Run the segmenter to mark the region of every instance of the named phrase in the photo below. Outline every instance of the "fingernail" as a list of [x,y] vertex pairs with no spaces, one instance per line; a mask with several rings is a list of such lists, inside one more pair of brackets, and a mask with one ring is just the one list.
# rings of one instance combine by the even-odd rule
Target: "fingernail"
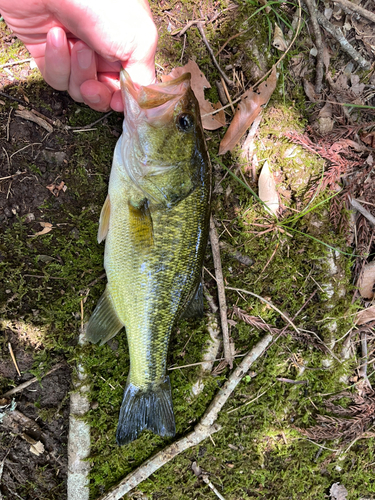
[[52,45],[56,48],[58,49],[62,47],[63,46],[65,42],[65,38],[64,33],[61,29],[54,29],[56,30],[51,30],[50,34],[51,40]]
[[84,96],[85,103],[86,102],[92,104],[96,104],[100,102],[101,100],[100,96],[97,94],[93,94],[95,95],[87,96],[88,95]]
[[78,51],[77,53],[77,57],[79,65],[82,69],[88,69],[92,63],[92,59],[93,53],[91,49],[84,48],[84,49]]

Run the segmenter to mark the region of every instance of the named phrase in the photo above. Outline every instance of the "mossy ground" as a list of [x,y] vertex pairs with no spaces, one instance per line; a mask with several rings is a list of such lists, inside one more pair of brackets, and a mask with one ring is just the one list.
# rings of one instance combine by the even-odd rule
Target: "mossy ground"
[[[34,355],[33,373],[37,374],[49,368],[57,356],[63,355],[72,366],[81,358],[91,386],[89,421],[92,429],[91,470],[91,497],[95,498],[169,442],[146,432],[135,442],[120,449],[115,443],[116,424],[129,364],[126,336],[123,331],[107,345],[77,347],[77,337],[82,321],[86,321],[104,289],[103,268],[103,247],[96,243],[97,224],[106,189],[116,137],[121,125],[121,117],[115,114],[95,127],[95,131],[77,134],[57,132],[51,137],[48,147],[69,152],[67,164],[49,166],[50,172],[64,180],[69,190],[58,198],[48,195],[39,209],[39,220],[52,223],[54,227],[49,234],[30,238],[41,227],[19,216],[0,236],[0,270],[3,328],[19,328],[25,345]],[[196,460],[227,500],[268,498],[273,499],[324,499],[333,482],[344,482],[351,499],[375,493],[375,483],[371,466],[374,462],[372,440],[359,440],[344,455],[336,452],[341,443],[328,441],[322,448],[302,437],[295,428],[313,425],[315,413],[324,412],[324,395],[338,392],[346,387],[355,362],[333,359],[328,369],[322,363],[329,355],[290,336],[280,337],[253,367],[254,376],[243,380],[218,417],[223,429],[209,440],[177,457],[137,488],[151,498],[180,499],[213,498],[213,492],[192,473],[191,463]],[[221,163],[239,174],[242,162],[237,153],[217,159],[217,147],[223,132],[208,133],[215,191],[213,209],[221,238],[252,259],[253,265],[246,267],[224,253],[222,261],[227,286],[251,291],[269,300],[292,319],[304,306],[294,320],[297,327],[314,332],[324,343],[343,336],[351,326],[351,259],[331,250],[320,242],[349,253],[341,235],[335,232],[329,221],[329,193],[325,192],[313,201],[315,209],[298,218],[307,205],[305,196],[308,189],[321,175],[324,163],[315,156],[292,146],[282,135],[286,129],[303,130],[305,122],[298,89],[287,95],[284,86],[280,85],[264,116],[256,146],[260,167],[268,159],[285,195],[282,199],[286,212],[278,227],[246,188],[226,173]],[[170,371],[178,438],[193,428],[230,372],[207,378],[204,391],[197,399],[190,401],[190,390],[198,375],[199,367],[189,367]],[[257,10],[254,2],[245,2],[221,24],[219,32],[208,26],[206,35],[216,50],[238,29],[258,28],[252,31],[252,46],[268,46],[270,17],[249,17]],[[180,321],[171,341],[168,366],[183,366],[200,361],[208,336],[206,320]],[[155,2],[152,6],[159,25],[160,39],[157,61],[166,71],[179,64],[184,42],[169,35],[166,3],[161,9]],[[264,303],[240,292],[227,291],[228,309],[235,305],[279,329],[286,325],[280,315]],[[194,57],[213,85],[219,77],[195,28],[187,31],[183,62]],[[246,353],[262,336],[261,332],[232,316],[235,321],[231,333],[237,353]],[[84,106],[69,102],[66,113],[72,126],[89,124],[100,116]],[[245,35],[230,42],[228,64],[238,61],[241,48],[246,61],[256,60]],[[47,114],[52,111],[47,102],[40,101],[51,91],[43,84],[34,82],[22,90]],[[212,5],[201,5],[202,12],[189,2],[179,2],[177,12],[181,23],[204,14]],[[22,156],[20,165],[45,185],[48,180],[29,156]],[[213,272],[212,259],[208,248],[204,267]],[[215,283],[206,272],[205,283],[215,295]],[[277,381],[281,377],[306,382],[298,385]],[[328,259],[334,260],[337,272],[330,276]],[[245,78],[250,79],[251,66],[243,65]],[[50,413],[40,410],[41,419],[50,419]],[[295,355],[305,367],[303,371],[293,360]],[[212,100],[218,99],[214,88],[208,93]],[[336,330],[332,333],[330,318],[335,318]],[[6,104],[2,115],[6,117],[10,106]],[[339,359],[340,344],[333,348]],[[272,63],[273,55],[266,57],[267,65]],[[264,234],[257,234],[272,226],[272,230]],[[326,292],[334,282],[333,294]],[[0,379],[3,388],[9,381]],[[247,178],[254,190],[257,185]],[[84,318],[80,313],[84,301]]]

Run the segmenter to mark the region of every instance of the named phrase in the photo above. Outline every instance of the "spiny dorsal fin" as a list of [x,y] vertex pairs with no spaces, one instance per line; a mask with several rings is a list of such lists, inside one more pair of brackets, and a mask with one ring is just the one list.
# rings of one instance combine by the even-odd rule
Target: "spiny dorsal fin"
[[141,250],[149,247],[153,245],[153,223],[149,207],[149,203],[146,198],[140,205],[139,207],[135,207],[128,201],[129,211],[129,231],[134,245],[137,250]]
[[109,227],[110,211],[110,201],[109,194],[108,194],[102,208],[99,221],[99,226],[97,240],[98,238],[98,243],[100,243],[106,238],[108,231]]
[[123,326],[118,317],[115,311],[111,297],[107,287],[106,288],[88,322],[85,335],[88,340],[93,343],[96,343],[100,341],[100,345],[102,345],[116,335]]

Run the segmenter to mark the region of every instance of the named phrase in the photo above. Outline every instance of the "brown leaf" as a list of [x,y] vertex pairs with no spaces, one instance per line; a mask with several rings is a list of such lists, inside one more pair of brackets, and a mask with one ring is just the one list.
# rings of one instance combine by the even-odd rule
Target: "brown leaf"
[[364,266],[362,277],[358,284],[360,294],[363,298],[368,299],[372,299],[374,295],[375,277],[375,261],[372,261]]
[[64,192],[67,190],[67,186],[65,185],[64,181],[61,181],[59,185],[54,184],[54,183],[47,186],[46,187],[47,189],[51,191],[52,194],[56,197],[58,197],[61,190]]
[[276,86],[277,80],[276,67],[274,66],[271,74],[267,80],[260,85],[258,91],[255,92],[251,89],[244,93],[238,106],[233,119],[225,135],[220,144],[219,153],[221,155],[233,149],[261,111],[261,106],[267,103],[271,96]]
[[356,325],[360,326],[361,325],[369,322],[375,320],[375,305],[372,306],[358,312],[357,315],[357,320]]
[[319,98],[315,92],[314,85],[313,87],[312,83],[305,79],[303,81],[304,90],[306,94],[310,101],[315,103],[319,101]]
[[273,40],[272,45],[279,50],[284,52],[286,51],[288,47],[284,37],[284,35],[280,27],[275,23],[274,35],[274,39]]
[[225,117],[223,109],[215,115],[203,116],[213,112],[221,107],[220,103],[213,104],[204,98],[204,88],[208,89],[212,87],[195,62],[191,60],[184,66],[175,68],[167,75],[162,75],[162,81],[165,82],[178,77],[185,73],[190,72],[191,76],[191,87],[198,101],[200,108],[200,112],[202,120],[202,125],[204,129],[211,130],[215,130],[225,125]]
[[43,230],[38,232],[33,235],[28,236],[30,237],[34,237],[46,234],[50,232],[53,228],[53,226],[51,223],[45,222],[39,222],[40,225],[44,228]]

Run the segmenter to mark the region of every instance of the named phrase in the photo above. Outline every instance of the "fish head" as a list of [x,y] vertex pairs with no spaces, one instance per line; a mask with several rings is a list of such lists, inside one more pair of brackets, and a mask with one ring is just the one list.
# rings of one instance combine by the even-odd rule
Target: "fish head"
[[[185,198],[198,186],[205,171],[206,150],[200,116],[199,105],[190,86],[190,73],[185,74],[176,79],[162,83],[153,84],[146,87],[135,86],[124,69],[121,74],[121,86],[125,109],[125,113],[121,146],[121,162],[126,173],[143,194],[139,196],[139,202],[144,203],[145,196],[151,206],[164,206],[170,208]],[[137,207],[137,200],[134,198],[133,204]]]

